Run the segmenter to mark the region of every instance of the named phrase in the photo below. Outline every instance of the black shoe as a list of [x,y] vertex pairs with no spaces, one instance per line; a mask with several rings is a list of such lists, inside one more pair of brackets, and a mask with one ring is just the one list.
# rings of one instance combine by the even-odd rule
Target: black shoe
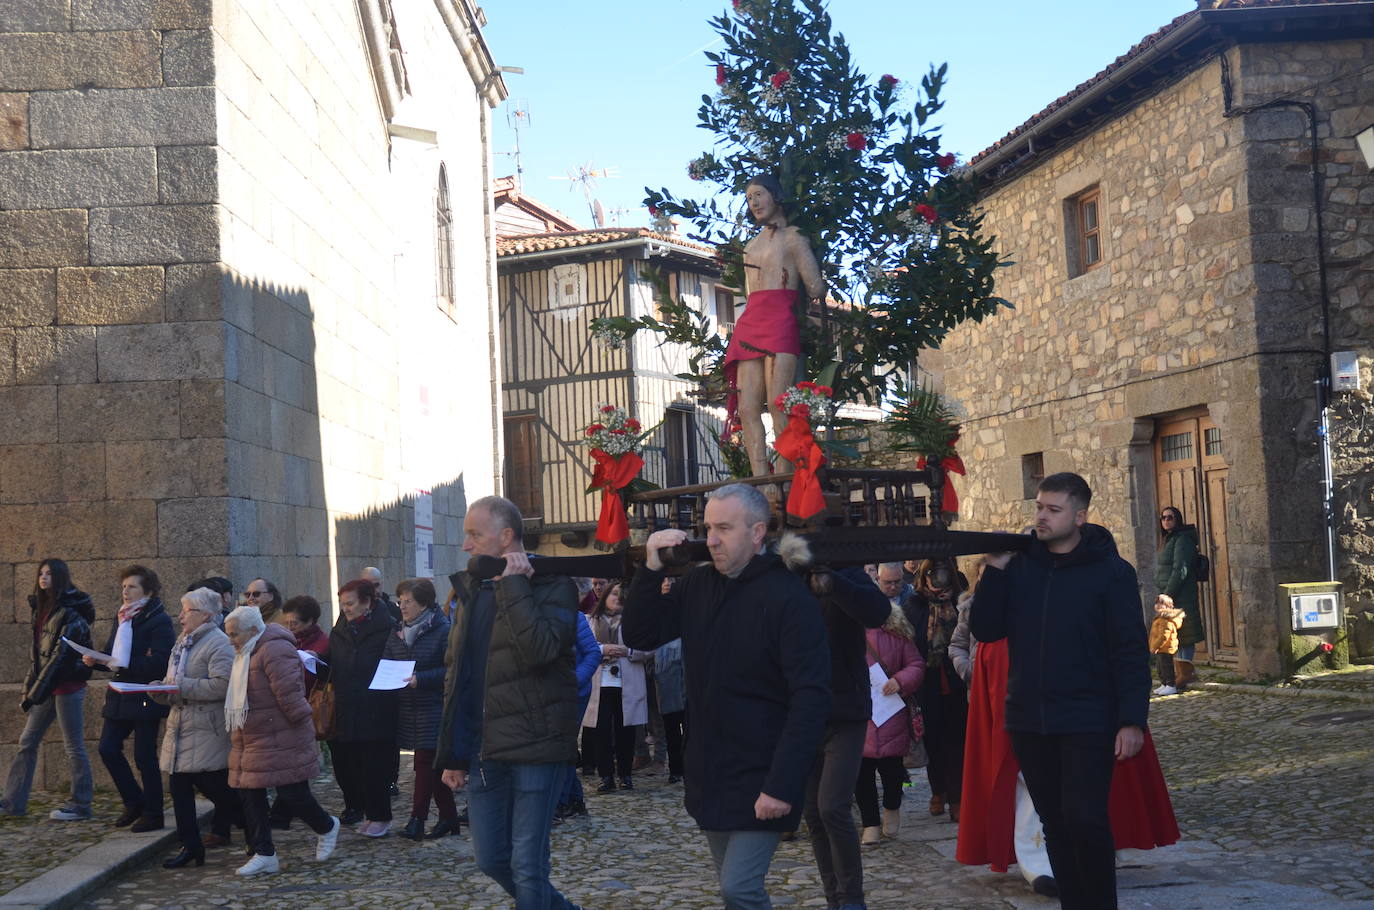
[[567,813],[568,817],[583,816],[588,816],[588,811],[585,802],[580,798],[569,803]]
[[1035,878],[1032,884],[1032,888],[1035,893],[1044,896],[1052,898],[1057,898],[1060,894],[1056,881],[1052,876],[1042,875]]
[[130,831],[138,833],[155,830],[160,830],[164,828],[164,817],[161,815],[149,816],[144,815],[130,825]]
[[390,786],[389,792],[390,796],[394,798],[399,796],[400,792],[396,783],[394,781]]
[[194,862],[197,867],[204,866],[205,856],[203,851],[196,854],[184,848],[174,857],[166,860],[162,864],[163,868],[170,869],[182,868]]
[[347,809],[339,816],[341,824],[345,826],[350,826],[360,823],[364,818],[364,812],[360,809]]
[[569,815],[569,808],[567,803],[560,803],[555,806],[554,816],[555,820],[561,820]]
[[127,827],[143,816],[141,807],[131,807],[126,805],[122,814],[114,823],[114,827]]
[[470,824],[468,808],[465,806],[459,815],[457,821],[462,825],[468,825]]
[[596,792],[603,793],[612,792],[616,790],[616,786],[614,778],[610,777],[603,777],[600,784],[596,789]]
[[631,776],[627,775],[620,778],[620,789],[625,790],[633,790],[634,788],[632,781]]
[[457,819],[450,820],[441,818],[431,830],[425,835],[426,839],[437,839],[445,836],[461,834],[461,822]]
[[411,817],[401,832],[399,832],[399,836],[417,841],[424,839],[425,834],[423,821],[417,818]]
[[680,783],[682,779],[680,775],[676,774],[670,774],[667,780],[669,784],[675,784]]

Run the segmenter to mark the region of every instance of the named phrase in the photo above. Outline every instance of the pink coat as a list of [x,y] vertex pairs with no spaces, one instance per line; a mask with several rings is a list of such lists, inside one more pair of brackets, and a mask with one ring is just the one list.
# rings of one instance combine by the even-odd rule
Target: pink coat
[[[878,653],[883,667],[899,682],[901,696],[910,696],[918,690],[924,678],[925,664],[916,647],[910,640],[898,636],[884,629],[868,629],[866,633],[868,645]],[[910,738],[910,711],[903,710],[889,718],[880,728],[868,721],[864,752],[864,758],[880,758],[906,755]],[[875,663],[872,652],[867,654],[867,662],[870,667]]]
[[232,731],[229,764],[229,786],[238,789],[258,789],[302,782],[314,777],[318,771],[318,755],[311,709],[306,699],[294,635],[281,626],[269,622],[250,656],[247,689],[248,712],[243,728]]

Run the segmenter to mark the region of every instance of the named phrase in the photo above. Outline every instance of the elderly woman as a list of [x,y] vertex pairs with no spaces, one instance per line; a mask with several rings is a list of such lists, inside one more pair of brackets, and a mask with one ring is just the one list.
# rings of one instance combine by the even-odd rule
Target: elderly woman
[[625,646],[620,627],[622,608],[622,585],[617,582],[606,587],[590,617],[590,624],[600,647],[602,660],[600,672],[593,677],[593,691],[582,723],[597,729],[596,752],[601,783],[596,792],[611,792],[617,789],[616,774],[618,770],[620,790],[633,790],[631,773],[634,756],[636,728],[648,721],[647,683],[644,663],[653,659],[653,652],[635,650]]
[[254,855],[236,873],[246,876],[278,872],[280,867],[273,843],[266,789],[271,786],[318,835],[316,860],[324,860],[333,853],[341,825],[338,819],[328,814],[311,795],[308,781],[318,770],[312,711],[306,699],[294,637],[281,625],[265,623],[256,607],[239,607],[225,619],[225,631],[236,652],[225,703],[225,724],[230,733],[229,784],[238,790],[243,807],[248,841]]
[[[223,602],[219,593],[204,586],[181,597],[181,634],[172,649],[164,682],[177,686],[176,693],[154,695],[160,703],[170,704],[171,711],[165,727],[161,753],[161,767],[167,773],[181,849],[176,856],[163,862],[164,868],[181,868],[194,861],[197,866],[204,865],[205,846],[227,844],[232,821],[238,816],[237,801],[228,784],[229,736],[222,719],[234,656],[233,646],[218,626]],[[198,825],[195,798],[197,788],[215,805],[211,839],[203,842]]]
[[321,677],[327,676],[334,688],[334,737],[329,741],[336,779],[345,800],[344,824],[359,822],[358,833],[370,837],[384,837],[389,833],[391,817],[390,784],[395,780],[399,754],[396,746],[397,692],[369,689],[387,642],[396,628],[385,605],[378,599],[372,582],[360,579],[348,582],[338,591],[341,614],[330,633],[328,665],[320,669]]
[[[136,832],[160,829],[164,826],[162,782],[157,743],[160,720],[169,713],[168,708],[154,701],[148,694],[136,692],[124,694],[108,689],[102,713],[104,719],[98,751],[123,800],[124,811],[114,824],[118,827],[128,826]],[[82,658],[85,665],[114,672],[114,681],[145,684],[161,681],[167,672],[167,663],[175,638],[172,623],[159,598],[161,587],[157,574],[146,566],[132,565],[120,572],[122,600],[115,627],[103,653],[111,654],[111,660],[101,663],[88,656]],[[134,756],[142,784],[136,779],[122,748],[131,733],[134,738]]]
[[[277,621],[294,634],[297,650],[312,652],[319,656],[328,656],[328,634],[317,625],[321,614],[321,607],[316,599],[308,595],[298,595],[286,600]],[[271,806],[270,820],[273,828],[279,830],[289,830],[293,816],[287,802],[278,796]],[[301,671],[307,699],[311,696],[318,681],[315,672],[302,664]]]
[[[443,685],[446,669],[444,658],[451,623],[436,605],[436,590],[428,579],[413,579],[400,582],[396,589],[396,602],[402,617],[402,626],[385,642],[384,659],[403,661],[415,660],[415,667],[407,688],[400,690],[396,746],[414,752],[414,788],[410,818],[401,835],[412,840],[431,839],[461,832],[452,790],[441,782],[441,771],[435,769],[435,747],[443,699]],[[438,809],[439,820],[427,836],[424,828],[432,799]]]

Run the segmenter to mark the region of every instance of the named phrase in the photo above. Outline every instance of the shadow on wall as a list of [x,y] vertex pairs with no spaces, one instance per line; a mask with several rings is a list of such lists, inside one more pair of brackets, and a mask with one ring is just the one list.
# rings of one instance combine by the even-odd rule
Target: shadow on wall
[[[416,504],[418,493],[409,493],[394,501],[373,507],[358,515],[336,517],[334,521],[335,543],[340,583],[358,577],[364,567],[375,566],[381,570],[388,593],[394,594],[395,586],[402,580],[418,576]],[[462,550],[462,524],[468,505],[464,479],[461,475],[430,488],[432,540],[428,562],[440,598],[447,594],[447,575],[466,567],[467,556]],[[332,595],[328,604],[320,597],[322,605],[332,614]]]

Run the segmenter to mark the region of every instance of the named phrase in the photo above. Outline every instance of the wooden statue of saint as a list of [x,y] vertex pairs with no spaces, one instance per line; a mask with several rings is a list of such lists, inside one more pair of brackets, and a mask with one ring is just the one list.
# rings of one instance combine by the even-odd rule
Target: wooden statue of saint
[[[724,370],[730,389],[727,419],[727,431],[738,415],[753,476],[769,474],[762,415],[766,407],[772,416],[774,434],[783,432],[787,419],[773,402],[798,379],[801,354],[799,318],[805,311],[807,302],[824,297],[825,288],[815,256],[799,229],[789,226],[784,208],[785,197],[778,181],[768,174],[753,178],[745,189],[750,219],[761,228],[746,247],[744,259],[747,300],[744,311],[736,323],[727,348]],[[791,470],[791,463],[779,459],[778,470],[783,474]]]

